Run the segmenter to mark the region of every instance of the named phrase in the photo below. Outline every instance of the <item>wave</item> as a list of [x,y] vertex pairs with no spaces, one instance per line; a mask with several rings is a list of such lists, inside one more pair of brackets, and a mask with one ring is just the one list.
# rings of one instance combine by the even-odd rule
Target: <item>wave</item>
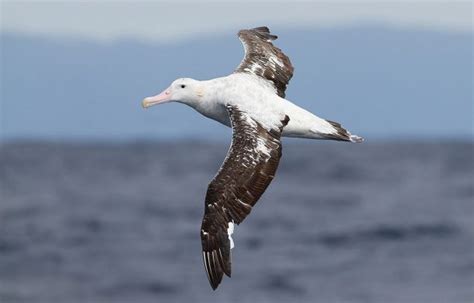
[[329,233],[321,235],[317,238],[318,242],[324,245],[333,247],[335,246],[348,245],[363,242],[375,242],[398,241],[403,241],[424,238],[443,238],[455,236],[461,232],[458,226],[448,223],[434,223],[430,224],[417,224],[404,226],[392,225],[379,225],[371,228],[358,230],[350,232]]

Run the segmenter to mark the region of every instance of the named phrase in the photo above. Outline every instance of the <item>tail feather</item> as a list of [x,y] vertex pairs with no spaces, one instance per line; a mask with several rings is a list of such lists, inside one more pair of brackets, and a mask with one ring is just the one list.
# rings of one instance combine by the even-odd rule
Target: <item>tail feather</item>
[[364,138],[356,135],[350,135],[350,141],[356,143],[360,143],[364,141]]
[[356,135],[352,135],[351,133],[341,126],[341,124],[337,122],[329,120],[325,120],[335,129],[335,133],[326,134],[322,135],[326,138],[334,140],[343,141],[347,141],[356,143],[360,143],[364,141],[365,140],[361,137]]

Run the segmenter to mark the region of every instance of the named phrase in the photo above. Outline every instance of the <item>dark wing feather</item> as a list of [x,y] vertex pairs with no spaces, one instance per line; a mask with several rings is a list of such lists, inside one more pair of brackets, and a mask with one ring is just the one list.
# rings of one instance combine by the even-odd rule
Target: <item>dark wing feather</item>
[[228,106],[228,109],[233,130],[232,144],[224,162],[214,179],[210,182],[205,199],[205,212],[201,229],[201,236],[204,264],[208,278],[213,289],[217,288],[221,281],[224,273],[230,277],[231,273],[231,263],[230,242],[227,230],[230,222],[238,224],[244,220],[272,180],[277,169],[281,155],[281,144],[280,139],[282,128],[290,121],[287,115],[281,123],[281,127],[268,131],[244,112],[240,111],[236,107]]
[[285,98],[285,91],[290,80],[292,78],[294,69],[288,57],[278,48],[273,45],[271,41],[276,40],[277,36],[271,34],[268,27],[259,27],[251,29],[240,30],[238,35],[245,49],[245,55],[235,72],[248,73],[256,75],[270,82],[275,88],[279,97]]

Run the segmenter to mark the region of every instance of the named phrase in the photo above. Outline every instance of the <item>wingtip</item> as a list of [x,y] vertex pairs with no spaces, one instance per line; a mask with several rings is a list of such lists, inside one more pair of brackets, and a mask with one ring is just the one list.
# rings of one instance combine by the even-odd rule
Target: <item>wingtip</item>
[[222,281],[224,274],[231,278],[231,268],[230,255],[226,254],[222,255],[220,248],[219,251],[214,250],[210,252],[208,251],[203,251],[203,257],[204,265],[208,280],[212,289],[215,291]]
[[210,283],[212,284],[210,284],[213,291],[216,291],[217,287],[218,289],[219,284],[213,285],[215,284]]
[[260,27],[252,28],[255,30],[267,33],[270,33],[270,30],[268,26],[258,26]]
[[242,35],[243,34],[251,32],[252,33],[256,34],[261,38],[265,39],[266,41],[270,42],[274,40],[278,39],[278,36],[271,33],[270,29],[266,26],[259,26],[261,27],[257,27],[248,29],[243,29],[238,31],[238,36]]

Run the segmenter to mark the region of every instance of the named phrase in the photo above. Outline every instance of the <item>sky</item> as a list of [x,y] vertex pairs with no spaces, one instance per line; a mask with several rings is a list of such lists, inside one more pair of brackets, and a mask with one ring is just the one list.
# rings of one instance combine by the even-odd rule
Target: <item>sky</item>
[[472,31],[472,1],[446,1],[442,2],[424,1],[376,1],[371,2],[353,1],[311,2],[283,1],[221,1],[217,2],[177,1],[170,2],[140,1],[23,1],[1,0],[1,21],[2,31],[58,36],[76,36],[105,41],[129,37],[137,39],[162,42],[177,41],[191,37],[225,32],[232,29],[254,25],[270,24],[287,28],[315,28],[354,25],[368,23],[377,23],[405,28],[424,28],[438,30],[461,31]]
[[198,79],[206,79],[229,74],[242,57],[242,48],[235,34],[239,29],[266,25],[281,38],[275,43],[290,56],[296,71],[288,90],[289,99],[322,117],[340,122],[358,134],[381,138],[415,136],[474,137],[472,122],[474,114],[472,89],[473,3],[468,1],[334,1],[328,2],[266,1],[174,2],[138,1],[22,1],[0,0],[0,70],[0,138],[117,138],[121,139],[186,137],[193,136],[226,138],[227,132],[178,103],[143,111],[139,105],[142,98],[160,91],[177,77],[188,76]]

